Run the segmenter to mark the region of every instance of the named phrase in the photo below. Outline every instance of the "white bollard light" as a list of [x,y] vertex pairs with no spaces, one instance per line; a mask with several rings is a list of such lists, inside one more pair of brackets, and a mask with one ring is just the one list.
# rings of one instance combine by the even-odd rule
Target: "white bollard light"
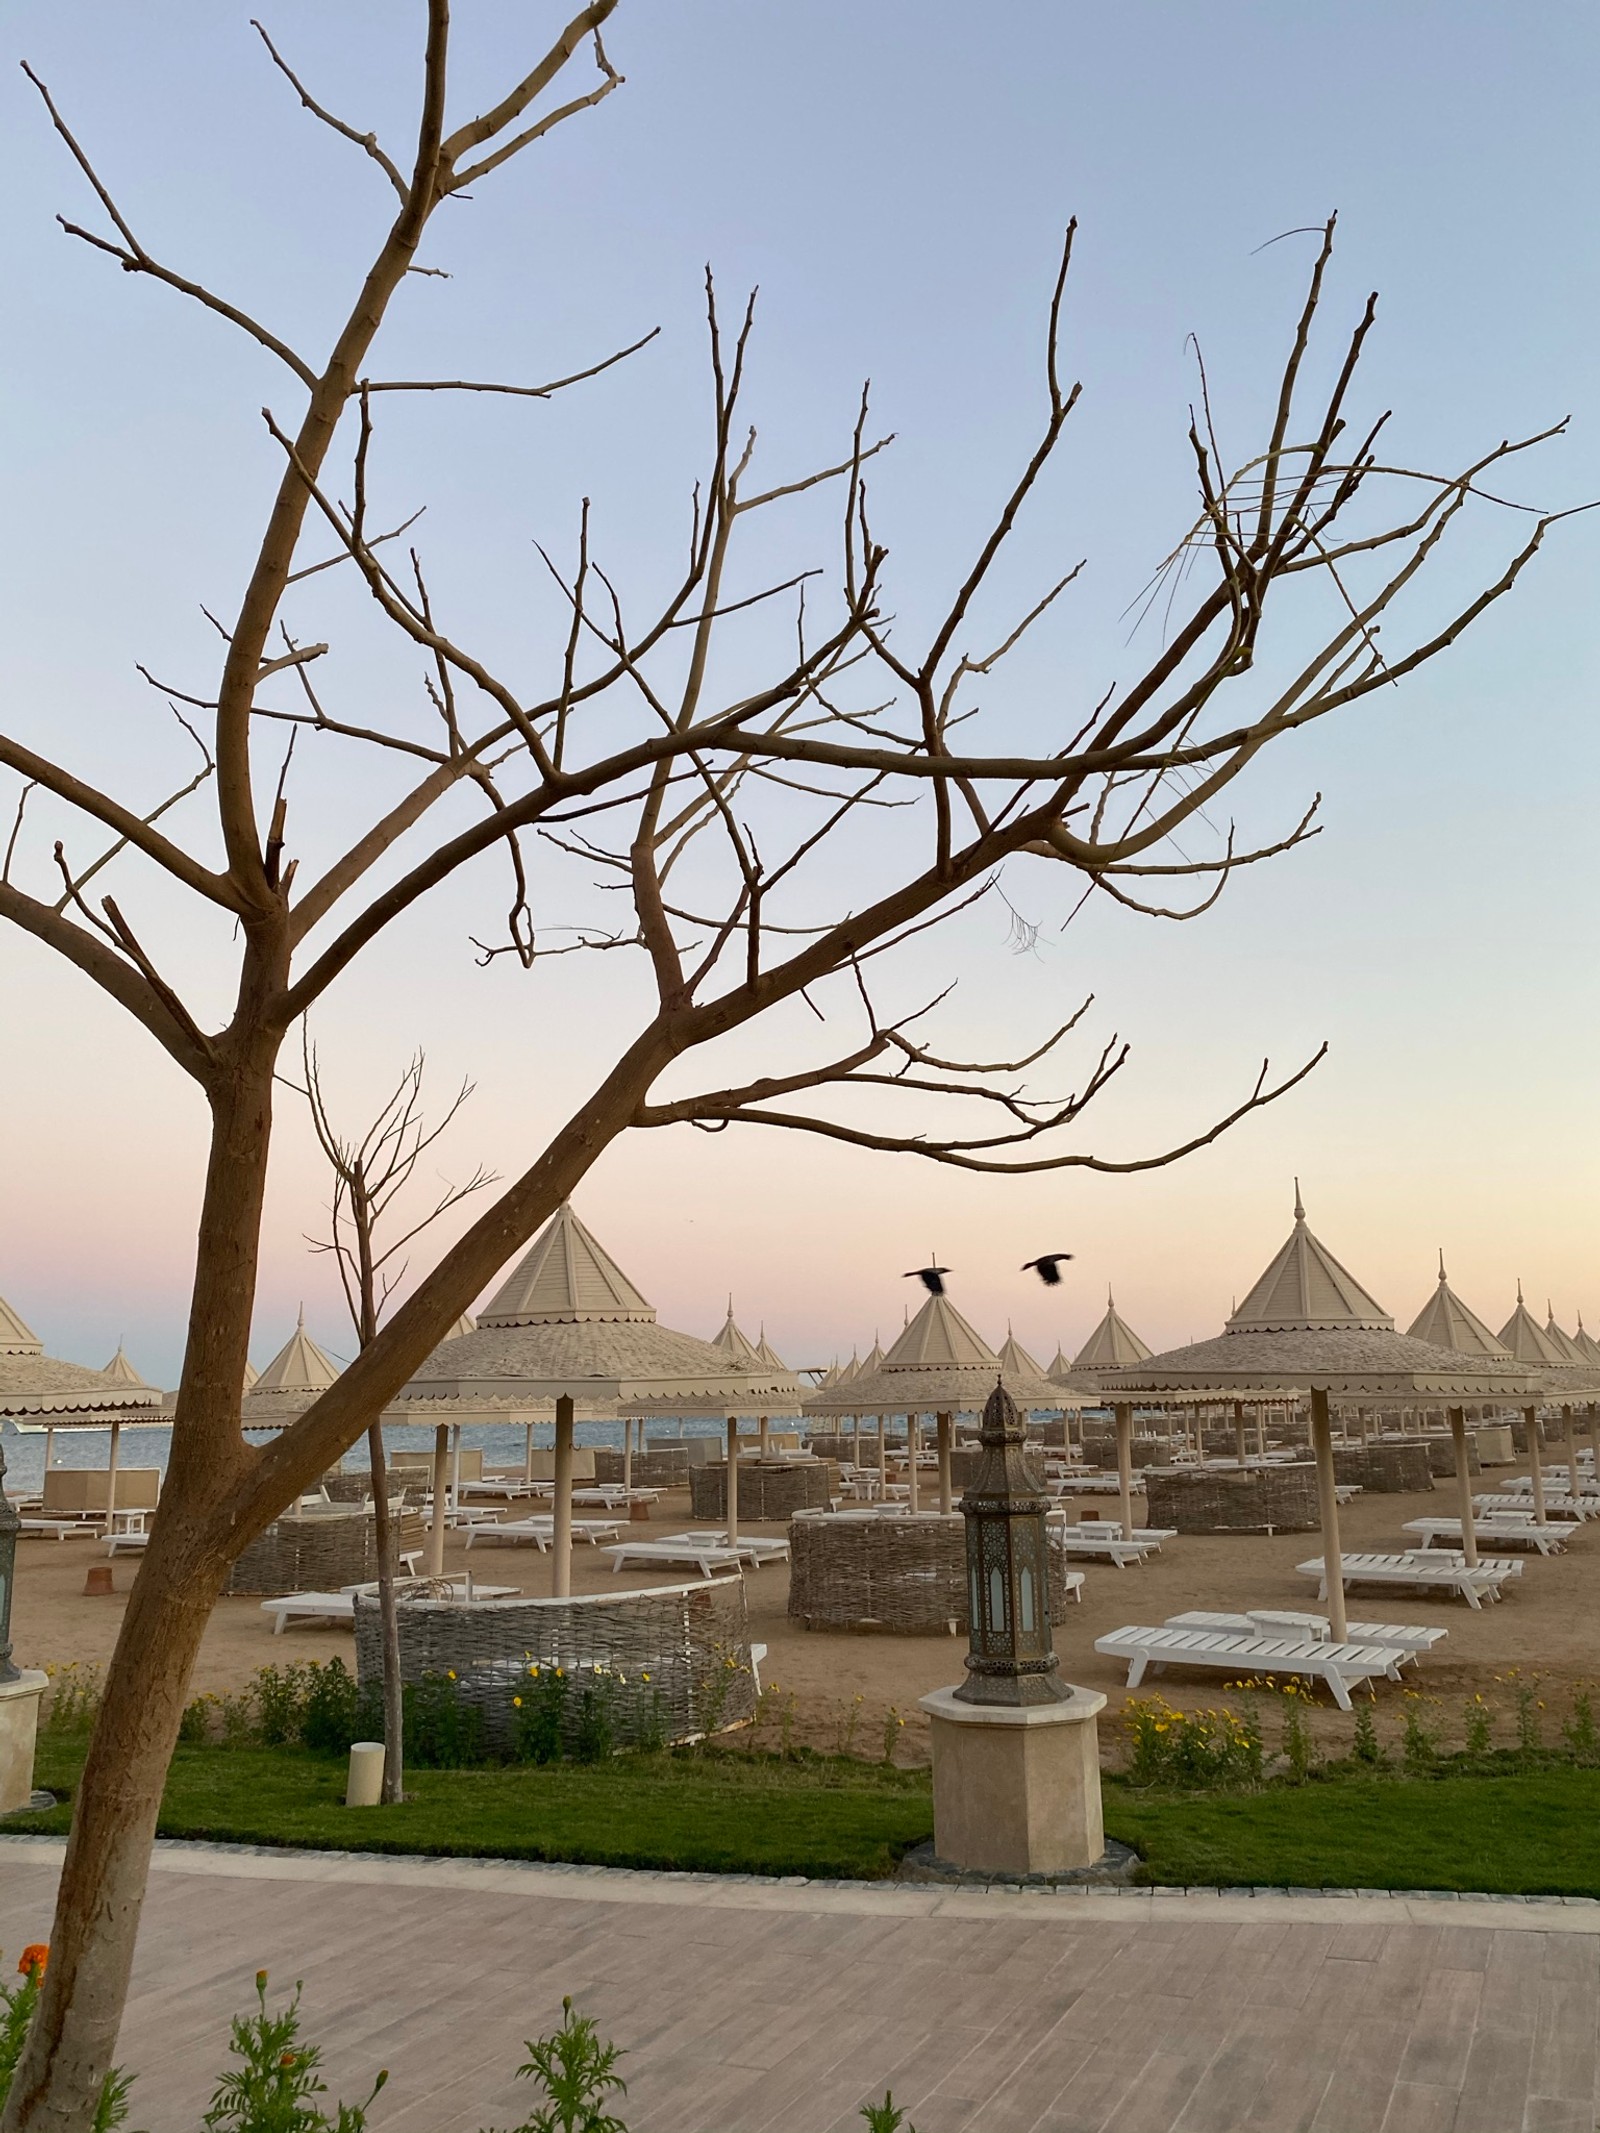
[[368,1807],[378,1805],[381,1799],[386,1753],[384,1744],[380,1742],[356,1742],[350,1748],[346,1803],[347,1807]]

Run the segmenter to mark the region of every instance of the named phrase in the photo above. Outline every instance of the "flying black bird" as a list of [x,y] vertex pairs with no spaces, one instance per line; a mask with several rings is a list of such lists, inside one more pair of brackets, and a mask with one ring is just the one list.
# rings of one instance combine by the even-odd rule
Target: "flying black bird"
[[924,1268],[908,1271],[902,1278],[918,1278],[930,1294],[937,1296],[945,1293],[942,1276],[951,1270],[940,1266],[929,1266]]
[[1022,1271],[1036,1270],[1045,1286],[1061,1285],[1062,1276],[1059,1270],[1062,1263],[1073,1259],[1075,1254],[1062,1252],[1045,1255],[1024,1264]]

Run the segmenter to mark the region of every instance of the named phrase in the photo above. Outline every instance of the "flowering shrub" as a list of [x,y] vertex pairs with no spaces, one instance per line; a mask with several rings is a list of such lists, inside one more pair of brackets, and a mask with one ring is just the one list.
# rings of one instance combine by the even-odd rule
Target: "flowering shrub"
[[1262,1774],[1263,1745],[1259,1722],[1252,1710],[1241,1715],[1227,1708],[1189,1712],[1176,1709],[1159,1696],[1129,1699],[1122,1714],[1130,1748],[1130,1777],[1135,1784],[1191,1787],[1258,1782]]
[[[23,1949],[17,1968],[20,1982],[9,1987],[0,1982],[0,2108],[5,2103],[37,2003],[48,1961],[48,1945],[34,1942]],[[112,2133],[129,2118],[131,2077],[115,2067],[106,2075],[88,2133]]]
[[256,1972],[257,2013],[233,2019],[230,2048],[242,2065],[220,2076],[203,2123],[210,2133],[365,2133],[367,2108],[387,2081],[387,2071],[379,2071],[364,2105],[339,2104],[332,2119],[313,2100],[327,2091],[319,2072],[321,2048],[300,2041],[300,1984],[288,2004],[277,2013],[269,2012],[266,2001],[268,1972]]

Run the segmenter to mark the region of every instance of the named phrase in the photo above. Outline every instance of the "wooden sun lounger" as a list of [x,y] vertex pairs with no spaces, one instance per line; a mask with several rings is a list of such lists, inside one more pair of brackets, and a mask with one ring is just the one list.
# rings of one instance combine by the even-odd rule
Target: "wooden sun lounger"
[[[554,1538],[554,1516],[535,1515],[524,1519],[483,1522],[469,1527],[465,1546],[469,1553],[476,1541],[486,1539],[516,1543],[530,1542],[542,1551],[548,1550]],[[574,1519],[571,1524],[572,1541],[598,1546],[602,1540],[615,1539],[623,1533],[624,1527],[620,1521]]]
[[[1530,1518],[1504,1516],[1499,1518],[1489,1517],[1476,1522],[1476,1532],[1480,1543],[1491,1542],[1499,1547],[1515,1546],[1530,1547],[1545,1555],[1561,1552],[1574,1529],[1572,1523],[1539,1525]],[[1459,1518],[1425,1517],[1405,1522],[1404,1532],[1421,1536],[1425,1551],[1437,1544],[1458,1550],[1462,1539],[1462,1522]]]
[[681,1539],[674,1541],[633,1541],[605,1550],[612,1557],[614,1574],[627,1567],[651,1567],[658,1565],[696,1568],[704,1578],[710,1579],[715,1570],[742,1570],[741,1555],[724,1544],[697,1546]]
[[[1205,1628],[1233,1634],[1302,1637],[1318,1641],[1329,1640],[1331,1627],[1325,1616],[1288,1610],[1255,1610],[1233,1613],[1192,1610],[1166,1618],[1166,1628]],[[1352,1621],[1347,1624],[1347,1642],[1390,1648],[1412,1659],[1443,1641],[1450,1632],[1442,1627]]]
[[[1502,1583],[1518,1567],[1494,1558],[1472,1568],[1443,1551],[1420,1550],[1397,1553],[1344,1553],[1341,1557],[1342,1583],[1401,1585],[1416,1590],[1441,1590],[1454,1592],[1476,1610],[1485,1598],[1498,1600]],[[1324,1558],[1318,1558],[1296,1565],[1299,1574],[1319,1580],[1319,1597],[1327,1599],[1328,1589]]]
[[1341,1709],[1350,1710],[1350,1683],[1377,1678],[1398,1679],[1402,1654],[1395,1649],[1359,1643],[1242,1635],[1203,1630],[1130,1625],[1095,1640],[1096,1652],[1129,1660],[1128,1688],[1137,1688],[1151,1665],[1178,1665],[1243,1674],[1283,1674],[1323,1680]]

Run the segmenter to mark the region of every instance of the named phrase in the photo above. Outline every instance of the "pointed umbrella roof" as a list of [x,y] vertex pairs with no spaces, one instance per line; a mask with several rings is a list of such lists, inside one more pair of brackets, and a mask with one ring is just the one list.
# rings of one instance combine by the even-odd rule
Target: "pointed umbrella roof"
[[1010,1372],[1015,1375],[1036,1378],[1044,1378],[1046,1374],[1035,1360],[1016,1340],[1008,1321],[1007,1338],[998,1353],[1003,1372]]
[[1355,1330],[1394,1331],[1394,1320],[1309,1230],[1297,1178],[1295,1182],[1294,1225],[1289,1238],[1227,1322],[1231,1332]]
[[786,1370],[787,1366],[782,1361],[768,1342],[763,1322],[760,1327],[756,1351],[757,1357],[763,1366],[771,1369]]
[[111,1382],[147,1391],[153,1390],[134,1368],[127,1358],[120,1340],[116,1353],[104,1368],[103,1375]]
[[1427,1341],[1461,1355],[1506,1358],[1510,1352],[1450,1288],[1441,1249],[1436,1290],[1408,1330],[1408,1337]]
[[621,1322],[654,1323],[657,1313],[578,1218],[569,1203],[565,1202],[478,1318],[479,1329],[562,1323]]
[[161,1393],[142,1382],[122,1358],[126,1376],[61,1361],[45,1354],[42,1343],[12,1307],[0,1299],[0,1415],[79,1419],[96,1427],[117,1414],[130,1419],[160,1405]]
[[1573,1338],[1565,1333],[1554,1320],[1553,1303],[1547,1301],[1547,1321],[1544,1329],[1547,1337],[1570,1366],[1588,1369],[1589,1360],[1578,1346]]
[[1516,1360],[1531,1369],[1560,1370],[1570,1367],[1567,1359],[1526,1308],[1519,1280],[1515,1311],[1497,1336],[1501,1343]]
[[1462,1354],[1394,1329],[1392,1317],[1308,1230],[1297,1180],[1292,1233],[1218,1337],[1156,1355],[1135,1366],[1101,1375],[1103,1390],[1134,1399],[1285,1399],[1316,1389],[1371,1404],[1415,1404],[1426,1401],[1515,1399],[1530,1386],[1529,1372],[1517,1360],[1486,1354]]
[[449,1414],[436,1403],[524,1412],[530,1407],[569,1393],[587,1414],[778,1415],[797,1412],[800,1387],[789,1372],[762,1362],[741,1333],[748,1355],[741,1361],[722,1346],[660,1326],[655,1309],[565,1202],[467,1334],[442,1342],[405,1387],[392,1411],[396,1419],[447,1420]]
[[741,1368],[759,1367],[761,1360],[759,1350],[738,1327],[734,1315],[732,1298],[730,1294],[726,1319],[721,1330],[713,1339],[711,1344],[721,1350]]
[[302,1306],[294,1332],[245,1391],[241,1419],[246,1428],[274,1427],[290,1422],[307,1409],[340,1375],[340,1367],[306,1332]]
[[1573,1339],[1573,1344],[1584,1358],[1585,1362],[1594,1368],[1600,1368],[1600,1343],[1587,1333],[1583,1323],[1580,1310],[1577,1319],[1577,1329]]
[[1059,1409],[1080,1404],[1072,1394],[1044,1379],[1035,1366],[1011,1369],[962,1316],[946,1294],[930,1296],[893,1345],[877,1371],[822,1389],[805,1402],[807,1415],[980,1412],[996,1382],[1003,1382],[1020,1408]]
[[1099,1393],[1101,1376],[1104,1371],[1133,1367],[1149,1358],[1152,1351],[1121,1317],[1115,1308],[1113,1292],[1108,1288],[1107,1309],[1099,1323],[1068,1366],[1062,1370],[1058,1381],[1090,1394]]
[[1051,1382],[1063,1382],[1071,1366],[1058,1339],[1058,1346],[1054,1357],[1045,1374]]

